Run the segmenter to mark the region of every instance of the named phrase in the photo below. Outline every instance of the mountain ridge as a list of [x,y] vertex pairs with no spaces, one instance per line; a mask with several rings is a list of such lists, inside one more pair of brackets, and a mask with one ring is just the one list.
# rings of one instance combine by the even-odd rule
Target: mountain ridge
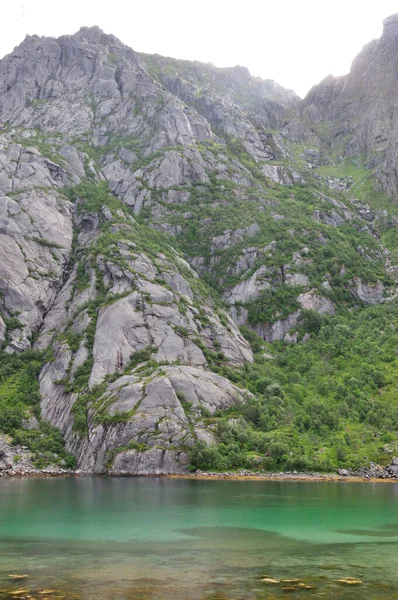
[[[227,468],[258,465],[272,469],[306,467],[325,470],[339,466],[360,466],[371,459],[384,461],[396,448],[398,410],[395,393],[395,332],[384,333],[396,309],[397,256],[395,195],[397,189],[394,104],[394,48],[398,40],[397,15],[387,20],[381,41],[371,43],[354,63],[353,71],[343,78],[326,78],[302,100],[273,82],[252,77],[245,68],[219,69],[211,65],[137,53],[95,26],[57,39],[31,36],[0,62],[0,270],[1,310],[0,429],[13,443],[26,444],[38,462],[68,461],[55,429],[46,434],[50,425],[60,429],[70,452],[83,472],[123,474],[181,472],[192,466]],[[43,362],[33,390],[23,391],[27,375]],[[374,331],[366,331],[365,318],[374,319]],[[325,361],[329,379],[318,368]],[[359,357],[350,352],[349,335]],[[378,336],[383,352],[375,353]],[[378,74],[377,86],[372,79],[373,68]]]

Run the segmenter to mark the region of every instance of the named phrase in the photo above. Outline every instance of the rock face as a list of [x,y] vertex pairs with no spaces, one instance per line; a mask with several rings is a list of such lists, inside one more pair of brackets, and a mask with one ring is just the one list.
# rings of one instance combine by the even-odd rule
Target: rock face
[[351,293],[356,297],[366,304],[374,305],[380,303],[383,298],[384,294],[384,287],[378,280],[375,284],[371,285],[357,278],[353,282],[353,286],[351,289]]
[[332,302],[328,299],[317,295],[315,291],[312,290],[304,294],[301,294],[298,298],[299,303],[303,309],[313,310],[321,314],[334,314],[335,308]]
[[269,271],[266,266],[262,266],[250,277],[238,284],[226,294],[227,303],[233,304],[241,302],[245,303],[251,300],[258,298],[263,290],[271,288],[271,284],[267,281],[266,277]]
[[374,463],[372,463],[367,467],[362,468],[356,471],[350,471],[343,469],[341,469],[337,472],[341,475],[345,477],[351,475],[363,477],[367,479],[398,479],[398,457],[393,457],[390,464],[385,467]]
[[13,467],[14,458],[10,447],[6,444],[4,440],[0,438],[0,472],[9,469]]
[[398,15],[392,15],[383,22],[383,33],[382,37],[367,44],[353,62],[350,73],[343,77],[328,77],[310,91],[304,101],[305,110],[309,116],[319,122],[328,122],[331,127],[331,140],[334,145],[343,144],[343,154],[348,157],[364,155],[367,157],[367,166],[374,169],[380,187],[390,193],[396,193],[398,184],[396,143],[397,133],[397,125],[395,110],[398,34]]
[[51,305],[59,288],[64,272],[65,267],[70,257],[73,233],[72,226],[72,207],[54,191],[36,191],[32,190],[14,194],[11,198],[4,195],[0,200],[0,287],[4,316],[9,317],[17,312],[21,328],[13,333],[10,346],[20,349],[31,346],[27,337],[33,332],[37,332],[42,322],[42,317]]
[[[78,449],[79,465],[82,471],[100,473],[108,466],[114,474],[148,474],[152,468],[155,473],[180,472],[185,470],[188,462],[186,452],[176,451],[178,447],[187,449],[198,439],[210,443],[214,441],[213,435],[204,425],[203,416],[227,408],[239,400],[244,400],[244,393],[226,379],[215,374],[191,367],[172,367],[162,367],[151,374],[150,378],[143,376],[139,373],[121,377],[107,388],[98,401],[96,409],[89,413],[89,433],[87,438]],[[137,449],[127,447],[132,443],[142,447]],[[99,418],[103,423],[97,424]],[[155,469],[156,459],[159,463]]]
[[160,449],[153,449],[142,452],[135,450],[128,450],[120,452],[116,457],[108,473],[113,476],[138,475],[154,475],[184,473],[189,462],[188,455],[184,453],[178,453],[173,451]]
[[[204,298],[195,273],[175,251],[149,253],[151,232],[144,230],[128,217],[121,203],[119,208],[103,209],[96,220],[80,208],[75,221],[80,229],[78,240],[82,245],[81,256],[44,319],[36,347],[45,348],[52,340],[54,360],[45,365],[40,376],[43,416],[59,427],[65,436],[67,447],[78,459],[78,466],[83,472],[103,473],[107,467],[124,473],[177,472],[186,467],[186,453],[176,449],[190,447],[198,438],[212,442],[213,437],[203,424],[201,410],[211,414],[217,409],[226,408],[243,397],[242,392],[226,379],[206,370],[218,352],[222,361],[238,366],[252,360],[251,350],[232,321],[224,314],[216,314],[209,299]],[[77,407],[86,393],[92,396],[84,407],[84,431],[76,432],[75,417]],[[128,446],[132,444],[144,444],[149,449],[137,454]],[[129,449],[127,457],[113,466],[113,458]],[[79,383],[82,371],[87,375],[83,386]],[[100,385],[104,388],[102,394],[97,393]],[[111,378],[116,379],[114,383],[107,385]],[[171,366],[180,363],[187,366]]]
[[[45,355],[40,378],[42,416],[60,429],[82,472],[129,474],[180,472],[187,468],[188,450],[198,440],[214,444],[215,435],[206,418],[246,398],[247,393],[213,370],[229,374],[254,358],[237,325],[250,326],[267,341],[297,342],[303,310],[333,315],[341,301],[349,309],[386,300],[397,281],[391,256],[381,242],[381,228],[397,226],[387,210],[374,209],[355,195],[358,183],[352,174],[330,174],[339,159],[368,157],[360,168],[372,169],[380,188],[396,193],[395,100],[398,17],[387,19],[382,38],[364,49],[345,78],[328,78],[312,90],[304,101],[271,81],[252,77],[243,66],[229,69],[137,53],[95,26],[58,39],[29,36],[0,65],[0,351],[14,354],[36,349]],[[8,454],[0,448],[0,466],[8,464]]]

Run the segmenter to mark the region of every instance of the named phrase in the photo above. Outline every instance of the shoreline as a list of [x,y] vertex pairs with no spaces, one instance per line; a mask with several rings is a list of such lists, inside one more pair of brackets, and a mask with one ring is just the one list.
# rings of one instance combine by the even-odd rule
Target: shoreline
[[261,481],[314,482],[329,482],[388,483],[398,483],[398,478],[374,478],[358,475],[353,475],[343,476],[338,474],[302,473],[295,474],[277,473],[266,473],[260,474],[252,473],[248,474],[230,473],[194,473],[190,474],[176,474],[162,475],[161,477],[172,479],[216,480],[235,481]]
[[218,481],[261,481],[312,482],[323,482],[334,483],[338,482],[365,483],[398,483],[398,477],[373,477],[360,474],[350,474],[344,475],[337,473],[286,473],[282,472],[278,473],[268,472],[259,473],[253,472],[219,472],[169,473],[141,473],[135,474],[121,473],[117,475],[102,474],[96,473],[85,473],[77,471],[53,471],[37,470],[39,471],[21,472],[12,472],[0,471],[0,479],[35,479],[72,478],[90,477],[113,478],[117,477],[130,478],[140,478],[187,479],[209,481],[213,480]]

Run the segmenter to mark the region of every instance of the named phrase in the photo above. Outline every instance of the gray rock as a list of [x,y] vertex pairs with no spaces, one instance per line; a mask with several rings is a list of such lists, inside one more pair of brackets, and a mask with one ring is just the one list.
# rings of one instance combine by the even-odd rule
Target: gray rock
[[304,286],[304,287],[309,285],[309,279],[306,275],[298,273],[294,274],[295,273],[288,273],[285,277],[285,282],[287,285],[298,286]]
[[335,307],[333,303],[327,298],[320,296],[314,291],[310,289],[310,291],[300,295],[298,298],[298,301],[303,309],[313,310],[321,314],[335,314]]
[[0,344],[1,344],[5,341],[6,337],[6,326],[3,320],[0,315]]
[[329,214],[319,210],[315,210],[313,214],[313,220],[317,221],[326,225],[337,226],[341,225],[346,221],[343,217],[334,211]]
[[[395,192],[397,180],[394,155],[393,88],[396,67],[383,67],[384,56],[395,66],[394,19],[386,24],[381,42],[370,46],[347,78],[330,79],[310,93],[305,103],[273,82],[251,77],[245,68],[219,69],[213,66],[139,55],[97,28],[82,28],[77,34],[56,39],[31,36],[0,62],[0,344],[6,342],[4,321],[15,314],[22,324],[7,334],[7,352],[23,352],[39,334],[34,347],[42,349],[52,346],[54,360],[44,365],[40,377],[43,416],[60,428],[82,471],[101,473],[110,465],[115,474],[179,472],[185,468],[186,449],[198,439],[210,445],[216,438],[203,416],[245,399],[245,393],[209,370],[214,354],[225,365],[240,366],[254,358],[235,324],[247,324],[248,310],[240,305],[254,300],[265,290],[278,285],[310,286],[304,266],[317,263],[316,244],[330,241],[317,230],[313,247],[311,227],[296,231],[276,185],[302,184],[307,179],[339,193],[311,193],[321,209],[313,213],[315,231],[326,225],[351,227],[370,239],[357,246],[358,260],[372,262],[386,260],[388,273],[395,278],[394,266],[373,241],[378,235],[372,221],[382,220],[383,226],[394,226],[394,220],[346,194],[353,181],[345,177],[321,177],[316,167],[329,161],[329,147],[337,159],[367,154],[367,167],[374,170],[380,187]],[[214,280],[217,269],[226,268],[220,283],[234,321],[213,304],[198,276],[170,245],[170,235],[186,244],[187,223],[192,219],[200,220],[203,231],[192,246],[191,264]],[[110,202],[85,210],[82,198],[71,204],[62,190],[85,180],[108,183],[112,193],[143,219],[136,219]],[[90,388],[102,383],[101,396],[87,406],[88,434],[80,437],[74,430],[73,406],[87,390],[68,392],[78,369],[91,370]],[[300,341],[295,329],[301,317],[301,311],[254,328],[266,340]],[[277,243],[256,246],[268,239],[267,220],[278,241],[281,233],[304,240],[308,247],[293,246],[286,265],[272,260]],[[354,296],[371,305],[384,299],[381,283],[374,286],[356,279],[347,285]],[[318,292],[304,290],[298,299],[302,308],[333,314],[335,306]],[[247,203],[248,210],[241,224],[235,221],[234,203]],[[151,360],[136,364],[137,352],[151,349]],[[225,286],[226,276],[242,276],[236,285]],[[231,219],[221,229],[218,220],[231,209]],[[211,200],[215,211],[201,210]],[[143,221],[163,234],[144,228]],[[365,68],[369,57],[376,69]],[[296,143],[305,145],[298,157]],[[315,134],[321,123],[322,140]],[[347,197],[346,204],[335,198]]]
[[352,283],[352,288],[350,285],[350,290],[352,294],[366,304],[374,305],[379,303],[382,301],[384,294],[384,287],[380,281],[378,281],[374,284],[370,284],[358,278],[355,278]]
[[288,172],[286,168],[282,166],[270,165],[264,165],[262,168],[262,173],[268,178],[277,183],[281,185],[291,185],[295,182],[292,174]]
[[271,324],[256,324],[253,328],[263,339],[269,342],[280,341],[284,339],[286,335],[292,327],[296,326],[299,321],[301,315],[301,311],[295,311],[287,317],[283,319],[280,319]]
[[221,235],[214,237],[211,244],[211,252],[213,253],[220,250],[224,250],[237,243],[244,239],[246,237],[254,237],[260,230],[260,229],[257,223],[253,223],[253,224],[243,229],[231,230],[227,230]]
[[383,22],[384,28],[382,37],[366,45],[353,62],[349,74],[342,77],[329,76],[311,90],[304,101],[304,111],[310,119],[321,121],[330,127],[330,138],[333,149],[338,149],[339,156],[351,158],[365,156],[367,167],[373,169],[378,181],[378,187],[390,194],[396,193],[397,187],[396,155],[395,144],[397,124],[391,109],[394,105],[396,72],[396,41],[397,37],[396,14]]
[[13,456],[12,452],[10,448],[1,437],[0,439],[0,471],[4,470],[9,469],[13,466]]
[[225,293],[226,300],[229,304],[246,303],[259,297],[264,289],[271,289],[271,284],[267,281],[266,277],[269,276],[270,272],[269,268],[265,266],[262,266],[249,278],[241,282]]
[[232,305],[229,310],[229,313],[234,322],[239,326],[246,325],[248,321],[248,310],[241,306],[237,305]]
[[[51,190],[32,190],[17,195],[12,198],[3,198],[0,204],[0,290],[2,294],[1,303],[4,313],[11,315],[18,311],[18,319],[25,327],[23,337],[28,336],[31,331],[37,331],[42,323],[43,316],[52,304],[60,287],[63,271],[69,259],[72,245],[72,205]],[[27,344],[20,345],[21,335],[14,343],[15,349],[19,350]]]
[[115,476],[138,475],[154,475],[177,474],[187,472],[188,468],[189,457],[186,453],[156,448],[142,452],[135,450],[129,450],[119,453],[114,460],[109,472],[110,475]]
[[[119,300],[101,312],[97,324],[93,351],[94,363],[90,381],[91,387],[103,381],[105,376],[124,369],[133,353],[150,347],[154,348],[156,359],[171,362],[178,359],[188,364],[204,365],[206,360],[201,350],[192,342],[186,343],[183,337],[174,331],[173,326],[189,328],[194,333],[191,324],[177,309],[172,306],[174,299],[172,293],[157,284],[151,284],[151,299],[154,304],[146,304],[139,292],[134,292],[127,297]],[[139,309],[143,305],[143,312]],[[156,304],[160,302],[166,305]]]
[[344,476],[344,477],[349,476],[349,471],[345,469],[338,469],[338,471],[337,471],[339,475]]
[[[89,434],[87,438],[80,439],[73,435],[71,428],[73,417],[71,410],[77,395],[64,393],[61,386],[54,385],[55,373],[65,373],[70,356],[65,353],[60,358],[46,367],[41,376],[41,386],[43,397],[43,414],[57,424],[65,434],[68,448],[77,455],[79,467],[83,472],[104,472],[109,457],[132,442],[174,451],[176,446],[191,445],[195,442],[192,431],[197,425],[203,434],[203,425],[201,421],[201,411],[206,408],[212,415],[215,410],[226,408],[238,400],[243,400],[245,392],[241,390],[224,378],[214,373],[204,371],[200,368],[184,366],[164,366],[153,372],[149,381],[140,377],[139,373],[122,376],[109,386],[96,404],[96,409],[89,410]],[[103,414],[101,405],[111,417],[119,414],[127,416],[121,422],[106,424],[98,424],[94,414]],[[133,467],[129,467],[129,473],[134,474]],[[128,468],[119,466],[122,471]],[[156,452],[148,456],[157,456]]]
[[276,242],[274,241],[266,246],[262,247],[252,247],[250,246],[244,249],[242,254],[235,264],[231,271],[234,274],[238,274],[244,271],[247,271],[252,268],[257,260],[263,256],[272,255],[272,253],[276,247]]

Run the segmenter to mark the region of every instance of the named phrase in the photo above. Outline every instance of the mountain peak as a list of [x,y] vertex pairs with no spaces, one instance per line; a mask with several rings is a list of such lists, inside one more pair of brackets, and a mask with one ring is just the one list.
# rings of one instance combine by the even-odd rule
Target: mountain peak
[[102,35],[105,33],[104,32],[100,27],[96,26],[82,26],[79,30],[78,34],[79,33],[81,32],[81,33],[93,35]]
[[100,43],[104,41],[108,36],[100,27],[96,26],[82,26],[78,31],[70,37],[84,38],[88,41],[92,43]]
[[398,31],[398,13],[396,13],[383,20],[383,36],[390,35],[397,35]]

